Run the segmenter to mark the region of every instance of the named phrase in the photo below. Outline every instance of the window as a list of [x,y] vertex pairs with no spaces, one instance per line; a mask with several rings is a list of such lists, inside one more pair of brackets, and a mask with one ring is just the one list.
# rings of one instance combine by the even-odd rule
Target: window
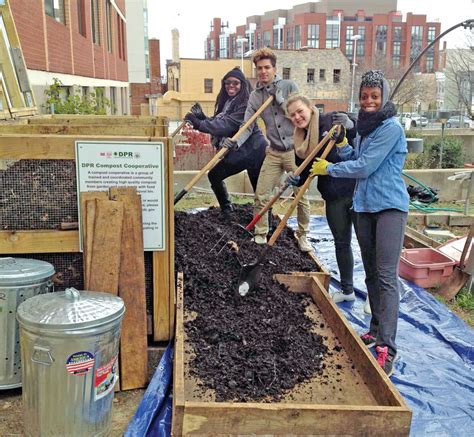
[[292,49],[293,47],[293,35],[292,28],[287,28],[286,31],[286,49]]
[[400,67],[401,63],[401,41],[394,41],[393,44],[392,63],[393,67],[396,68]]
[[387,26],[383,25],[381,25],[376,27],[376,52],[380,53],[381,54],[386,55],[387,51]]
[[126,59],[125,48],[125,28],[124,23],[120,16],[117,13],[117,26],[118,44],[118,48],[119,58],[124,60]]
[[298,25],[296,26],[295,27],[295,49],[300,49],[301,47],[301,27],[302,26]]
[[99,1],[97,0],[91,0],[91,27],[92,39],[94,44],[100,45],[100,29],[99,25],[100,21],[99,16]]
[[112,35],[112,8],[111,1],[107,0],[105,4],[106,20],[107,45],[107,49],[111,54],[113,50]]
[[45,13],[56,20],[58,22],[62,24],[66,24],[65,21],[65,13],[64,0],[44,0]]
[[320,69],[319,72],[319,80],[322,81],[326,81],[326,79],[325,75],[326,71],[325,69]]
[[259,31],[259,33],[257,33],[257,43],[256,47],[257,49],[262,47],[262,35]]
[[334,69],[333,72],[333,83],[340,83],[341,75],[341,70],[339,69]]
[[283,68],[282,78],[287,80],[291,79],[290,78],[291,69],[289,68]]
[[307,43],[308,47],[317,48],[319,48],[319,25],[317,24],[309,24],[307,30]]
[[429,73],[433,73],[434,71],[434,53],[429,53],[428,51],[426,59],[426,72]]
[[436,28],[432,26],[431,25],[428,29],[427,39],[428,43],[430,43],[435,39],[436,35]]
[[273,30],[273,47],[278,49],[282,49],[283,47],[283,29],[281,28],[277,28]]
[[338,19],[333,19],[333,17],[328,17],[328,20],[326,22],[326,48],[335,48],[339,47],[339,30],[340,24]]
[[412,63],[416,58],[421,51],[422,49],[422,41],[423,27],[421,26],[412,26],[411,31],[411,42],[410,59],[410,63]]
[[210,59],[215,59],[215,46],[214,41],[212,38],[209,42],[210,55]]
[[220,35],[219,40],[219,57],[222,59],[224,59],[228,57],[228,43],[229,39],[227,35],[223,34],[224,35]]
[[86,30],[85,13],[85,7],[84,0],[77,0],[77,4],[78,24],[78,29],[80,34],[85,37],[87,36]]
[[270,47],[270,37],[271,33],[270,31],[267,31],[263,32],[263,46],[266,47]]
[[346,29],[345,43],[346,57],[350,59],[352,59],[353,55],[354,45],[354,40],[351,39],[354,34],[354,27],[352,26],[347,26]]
[[361,36],[357,43],[356,54],[357,57],[361,57],[365,56],[365,29],[366,31],[365,26],[359,26],[357,30],[357,34]]
[[213,79],[204,79],[204,92],[207,93],[212,93],[213,91]]
[[315,79],[314,74],[315,76],[315,69],[312,68],[308,68],[307,71],[307,83],[312,84],[314,84]]
[[402,27],[400,26],[394,26],[393,31],[393,41],[396,41],[401,42],[402,40]]

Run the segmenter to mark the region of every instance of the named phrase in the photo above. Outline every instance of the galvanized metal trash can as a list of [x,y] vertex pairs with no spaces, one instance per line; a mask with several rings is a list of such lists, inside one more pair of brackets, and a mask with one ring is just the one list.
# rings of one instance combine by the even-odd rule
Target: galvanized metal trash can
[[106,293],[79,291],[70,287],[64,291],[46,295],[37,296],[22,303],[18,309],[17,316],[20,326],[21,347],[23,366],[23,398],[25,431],[27,436],[106,436],[110,431],[114,385],[118,378],[117,370],[121,322],[125,309],[123,300],[116,296]]
[[17,308],[22,302],[36,295],[53,291],[53,283],[51,279],[55,272],[54,266],[47,262],[33,259],[2,257],[0,261],[0,390],[21,387],[21,365],[19,329],[16,317]]

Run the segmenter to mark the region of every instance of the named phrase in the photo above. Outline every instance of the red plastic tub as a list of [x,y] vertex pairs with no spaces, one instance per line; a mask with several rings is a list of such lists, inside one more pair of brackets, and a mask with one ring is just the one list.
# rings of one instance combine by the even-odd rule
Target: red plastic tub
[[403,249],[399,266],[399,272],[401,277],[411,281],[424,288],[433,288],[443,283],[452,273],[456,261],[448,256],[433,248],[415,248],[411,249]]

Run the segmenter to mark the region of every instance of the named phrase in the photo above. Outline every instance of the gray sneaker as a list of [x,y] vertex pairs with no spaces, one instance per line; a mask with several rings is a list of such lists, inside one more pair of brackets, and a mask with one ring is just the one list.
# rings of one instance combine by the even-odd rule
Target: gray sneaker
[[263,245],[267,244],[267,240],[266,235],[260,234],[256,234],[252,240],[254,242],[259,245]]
[[355,299],[355,293],[353,292],[349,294],[345,294],[341,291],[337,291],[333,293],[330,296],[334,303],[338,303],[346,301],[354,301]]

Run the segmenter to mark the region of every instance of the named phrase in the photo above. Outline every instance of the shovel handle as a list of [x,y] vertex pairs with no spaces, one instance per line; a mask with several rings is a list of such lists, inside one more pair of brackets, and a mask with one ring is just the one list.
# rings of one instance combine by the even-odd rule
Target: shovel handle
[[[284,216],[273,233],[269,241],[268,242],[268,246],[273,246],[273,245],[281,233],[293,211],[309,187],[315,176],[310,175],[302,186],[299,188],[298,192],[293,200]],[[335,144],[335,140],[331,140],[321,156],[322,159],[325,159]]]
[[[468,250],[471,246],[474,233],[474,223],[471,223],[470,228],[470,230],[465,242],[460,260],[459,267],[461,271],[464,271],[465,265],[465,261],[467,254]],[[472,254],[469,255],[472,256]]]
[[173,132],[170,136],[172,138],[174,138],[180,130],[184,127],[187,122],[185,121],[184,121],[179,124],[179,125]]
[[[175,206],[181,198],[197,183],[206,172],[210,170],[229,152],[229,148],[221,148],[213,158],[199,171],[183,189],[180,193],[180,198],[179,196],[175,198],[174,202]],[[231,139],[235,141],[247,130],[249,126],[253,124],[260,114],[269,106],[273,99],[273,96],[269,96],[265,102],[261,106],[240,128],[238,131]]]
[[[245,230],[251,230],[255,225],[262,217],[274,204],[281,196],[284,192],[290,185],[287,183],[283,183],[280,187],[278,191],[265,205],[254,217],[250,223],[246,226]],[[315,157],[318,152],[324,147],[330,138],[329,131],[316,146],[312,150],[308,156],[298,167],[295,171],[293,175],[299,176],[304,170],[312,161]]]

